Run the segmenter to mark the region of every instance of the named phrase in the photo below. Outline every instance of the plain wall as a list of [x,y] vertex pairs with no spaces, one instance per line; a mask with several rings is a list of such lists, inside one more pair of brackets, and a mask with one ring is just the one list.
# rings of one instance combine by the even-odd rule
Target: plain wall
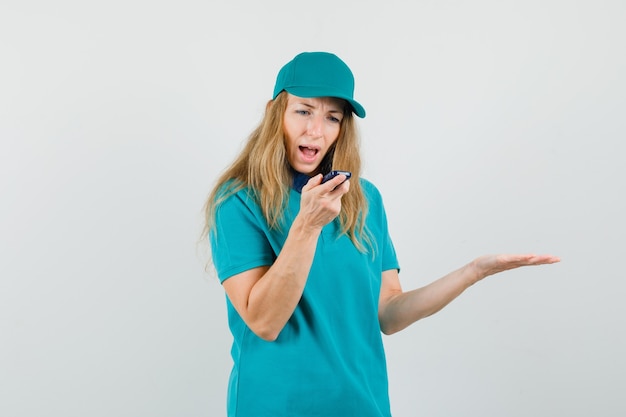
[[356,97],[369,112],[361,124],[365,176],[382,191],[406,289],[422,286],[486,252],[548,252],[563,257],[560,264],[510,271],[478,283],[441,312],[385,339],[393,416],[624,416],[626,377],[626,311],[624,282],[626,91],[626,4],[622,1],[316,1],[145,1],[60,2],[2,2],[0,15],[0,415],[9,417],[224,416],[226,388],[231,361],[223,290],[213,275],[204,272],[205,256],[196,244],[202,225],[202,205],[217,175],[230,163],[260,118],[280,67],[300,51],[324,50],[336,53],[350,65],[356,77]]

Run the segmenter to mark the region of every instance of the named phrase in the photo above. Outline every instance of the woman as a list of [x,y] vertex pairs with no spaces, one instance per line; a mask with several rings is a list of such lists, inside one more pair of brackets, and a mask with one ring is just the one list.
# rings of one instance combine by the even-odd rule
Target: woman
[[[365,110],[353,97],[354,79],[349,67],[336,55],[323,52],[301,53],[282,68],[277,77],[273,98],[268,102],[263,120],[250,137],[242,153],[218,180],[206,204],[206,234],[210,238],[213,262],[227,296],[228,319],[233,338],[232,355],[234,362],[228,390],[228,415],[233,417],[324,416],[390,417],[386,366],[381,333],[390,334],[438,311],[473,284],[486,276],[517,267],[558,262],[554,256],[516,255],[484,256],[422,288],[404,293],[399,282],[399,266],[389,233],[382,199],[375,185],[360,177],[361,167],[357,131],[354,116],[365,117]],[[351,179],[342,174],[322,184],[322,176],[332,168],[352,172]]]

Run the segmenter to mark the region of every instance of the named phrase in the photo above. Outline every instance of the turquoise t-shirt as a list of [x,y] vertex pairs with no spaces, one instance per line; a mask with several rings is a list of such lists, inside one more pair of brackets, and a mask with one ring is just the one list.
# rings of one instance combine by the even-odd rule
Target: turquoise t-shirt
[[[399,268],[394,248],[388,232],[386,216],[381,196],[373,184],[365,180],[360,180],[369,203],[366,224],[376,245],[376,254],[359,252],[347,236],[338,236],[338,221],[334,221],[323,228],[303,295],[292,316],[275,341],[269,342],[258,337],[248,328],[227,298],[229,326],[234,339],[231,352],[234,363],[229,383],[227,405],[228,417],[349,417],[390,417],[386,362],[378,319],[378,303],[382,271]],[[220,205],[216,214],[216,230],[210,235],[213,261],[221,282],[236,274],[257,267],[271,265],[284,244],[288,230],[300,208],[300,194],[292,189],[290,193],[284,232],[269,230],[261,211],[247,190],[241,190]]]

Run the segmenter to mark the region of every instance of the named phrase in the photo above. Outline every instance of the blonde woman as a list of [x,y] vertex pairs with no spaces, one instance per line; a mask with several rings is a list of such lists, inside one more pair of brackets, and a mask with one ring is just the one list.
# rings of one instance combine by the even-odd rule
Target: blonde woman
[[[474,283],[487,276],[521,266],[555,263],[560,259],[549,255],[491,255],[481,257],[424,287],[405,292],[400,285],[398,260],[388,231],[384,206],[376,186],[360,177],[361,163],[355,117],[366,117],[364,107],[354,99],[354,77],[348,66],[334,54],[323,52],[306,52],[296,56],[279,71],[272,100],[268,102],[263,120],[250,137],[243,151],[217,182],[206,203],[206,235],[210,239],[213,264],[227,296],[228,321],[233,338],[232,353],[234,364],[229,383],[227,407],[229,417],[286,417],[331,416],[390,417],[386,363],[381,333],[392,334],[441,309]],[[322,176],[332,169],[348,171],[351,177],[341,174],[323,183]]]

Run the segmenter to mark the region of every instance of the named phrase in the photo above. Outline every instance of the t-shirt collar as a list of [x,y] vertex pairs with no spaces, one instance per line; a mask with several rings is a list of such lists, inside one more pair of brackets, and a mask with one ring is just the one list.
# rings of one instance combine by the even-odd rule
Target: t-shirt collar
[[293,177],[293,179],[292,188],[299,193],[301,193],[304,186],[309,181],[310,177],[307,175],[296,171],[292,169]]

